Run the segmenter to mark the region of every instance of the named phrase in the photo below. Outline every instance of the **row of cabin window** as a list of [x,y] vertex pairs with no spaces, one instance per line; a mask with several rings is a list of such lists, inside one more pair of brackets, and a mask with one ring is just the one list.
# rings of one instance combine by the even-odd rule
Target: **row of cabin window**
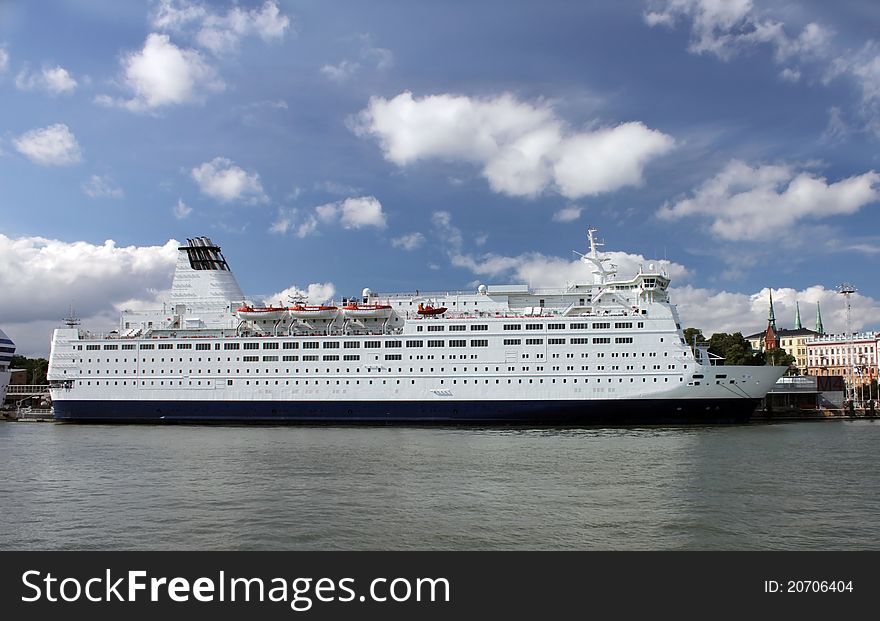
[[[640,356],[635,352],[594,352],[597,357],[601,358],[606,356],[606,354],[613,358],[622,357],[631,357],[635,358]],[[353,354],[345,354],[342,359],[345,360],[359,360],[361,355]],[[284,355],[281,360],[288,361],[297,361],[301,358],[296,355]],[[157,362],[155,358],[139,360],[135,358],[130,362],[135,363],[141,362],[144,364]],[[320,358],[316,355],[305,355],[301,357],[303,361],[314,361]],[[640,357],[658,357],[658,352],[641,352]],[[259,360],[259,356],[244,356],[244,361],[251,362],[255,362]],[[278,356],[263,356],[263,361],[276,361]],[[92,364],[93,360],[91,358],[78,360],[82,364]],[[330,357],[324,355],[323,360],[339,360],[338,356]],[[527,339],[527,345],[532,344],[540,344],[544,341],[541,339],[535,339],[538,343],[530,343],[531,339]],[[589,352],[581,352],[580,357],[585,358],[589,358]],[[433,347],[432,343],[443,343],[439,341],[436,342],[428,341],[428,346]],[[448,356],[450,360],[456,359],[456,355],[452,354]],[[567,353],[566,357],[573,358],[575,353]],[[175,363],[175,358],[169,358],[168,363]],[[560,354],[553,353],[552,358],[558,358]],[[103,361],[99,358],[94,360],[95,364]],[[528,358],[530,354],[522,354],[522,358]],[[434,359],[434,355],[429,355],[426,359]],[[510,340],[519,340],[517,339],[505,339],[505,345]],[[107,357],[106,362],[110,363],[114,361]],[[664,357],[668,356],[670,352],[663,352]],[[418,355],[415,359],[421,359],[425,356]],[[475,341],[471,343],[480,343],[484,342],[483,340]],[[166,359],[161,357],[160,362],[165,363]],[[178,362],[185,362],[185,358],[180,358]],[[231,362],[233,358],[227,357],[226,361]],[[471,355],[470,358],[477,359],[477,355]],[[122,360],[123,363],[128,363],[128,358]],[[221,363],[222,359],[218,357],[216,361]],[[468,357],[462,354],[461,358],[465,359]],[[209,358],[206,361],[210,363],[213,359]],[[544,354],[537,354],[537,357],[542,357]],[[193,362],[193,358],[189,357],[189,362]],[[198,358],[197,362],[202,362],[202,358]],[[117,357],[115,363],[121,362]],[[485,345],[471,345],[474,346],[487,346]],[[440,357],[445,360],[445,355]],[[408,357],[412,360],[413,356]],[[439,347],[443,345],[435,345]]]
[[[605,382],[610,383],[617,379],[619,383],[623,383],[625,378],[592,378],[598,384]],[[346,385],[350,385],[350,381],[354,381],[355,385],[359,385],[361,380],[335,380],[336,385],[340,385],[344,381]],[[527,378],[528,384],[538,383],[543,384],[545,378]],[[157,381],[161,387],[165,385],[166,380],[149,380],[149,385],[155,386]],[[310,381],[316,386],[321,385],[321,380],[303,380],[303,385],[309,385]],[[399,385],[401,380],[381,380],[383,385],[387,385],[387,381],[395,381]],[[480,385],[480,379],[474,379],[470,381],[475,385]],[[227,386],[234,386],[234,380],[227,379]],[[174,380],[167,380],[169,388],[174,386]],[[590,378],[581,378],[584,384],[590,383]],[[270,386],[272,380],[263,380],[264,385]],[[177,386],[184,386],[183,380],[177,380]],[[239,380],[249,386],[252,380]],[[187,385],[192,387],[194,380],[187,380]],[[572,378],[572,384],[578,384],[578,378]],[[484,385],[489,385],[490,379],[483,379]],[[450,384],[457,385],[457,379],[452,379]],[[147,386],[147,380],[142,380],[140,385]],[[274,385],[279,386],[281,380],[274,380]],[[635,383],[635,378],[629,377],[629,383]],[[568,378],[562,378],[560,383],[567,383]],[[495,379],[494,384],[501,384],[501,379]],[[331,385],[331,380],[323,380],[326,385]],[[373,385],[373,380],[364,380],[369,385]],[[300,380],[293,380],[296,386],[300,385]],[[524,380],[520,378],[516,382],[522,385]],[[513,379],[507,379],[507,384],[513,384]],[[91,381],[86,379],[86,385],[91,387]],[[201,380],[195,380],[196,385],[202,385]],[[255,385],[260,385],[260,380],[253,380]],[[290,380],[285,380],[283,385],[290,385]],[[463,384],[468,385],[468,380],[463,378]],[[641,383],[646,383],[648,379],[643,377]],[[658,377],[653,377],[653,383],[657,383]],[[412,379],[410,384],[415,386],[416,380]],[[122,380],[122,385],[126,386],[128,381]],[[137,382],[133,379],[132,386],[137,386]],[[446,380],[439,380],[439,384],[443,385]],[[120,381],[114,381],[113,385],[118,386]],[[668,383],[669,378],[664,376],[663,380]],[[552,378],[551,383],[556,384],[556,378]],[[206,380],[206,385],[211,385],[211,380]],[[83,380],[79,380],[78,384],[83,386]],[[100,382],[96,380],[94,385],[99,386]],[[110,386],[110,381],[105,381],[106,386]],[[683,382],[683,378],[679,377],[679,382]],[[735,379],[729,382],[735,384]],[[697,386],[701,382],[695,382]]]
[[[314,341],[302,342],[302,349],[337,349],[341,346],[339,341],[325,341],[321,343]],[[408,348],[423,347],[425,342],[421,340],[412,340],[402,341],[385,341],[385,348],[398,348],[404,345]],[[260,343],[224,343],[223,350],[239,350],[239,344],[246,350],[259,349]],[[382,348],[382,341],[364,341],[364,349]],[[608,344],[612,342],[611,337],[592,337],[592,344]],[[570,344],[590,344],[591,338],[574,337],[570,339]],[[619,344],[630,344],[634,342],[633,337],[615,337],[613,342]],[[358,349],[362,344],[358,341],[342,342],[345,349]],[[467,347],[465,340],[449,340],[448,347]],[[566,338],[550,338],[547,342],[551,345],[566,345]],[[476,347],[488,347],[488,340],[470,340],[471,346]],[[427,340],[428,347],[446,347],[443,340]],[[544,345],[544,338],[525,339],[527,345]],[[283,342],[283,349],[299,349],[301,344],[297,342]],[[522,339],[504,339],[503,345],[518,345],[522,344]],[[278,349],[279,343],[275,342],[262,343],[264,349]],[[201,344],[197,344],[196,350],[210,349],[210,343]],[[152,350],[154,344],[141,344],[140,348],[144,350]],[[159,349],[173,349],[172,344],[159,344]],[[189,349],[191,344],[178,344],[178,349]],[[116,349],[115,345],[105,347],[105,349]],[[88,345],[88,349],[100,347]]]
[[[339,360],[339,355],[325,355],[322,357],[315,355],[302,355],[302,361],[317,361],[320,357],[324,360]],[[610,352],[609,356],[613,358],[620,357],[639,357],[636,352]],[[347,354],[342,357],[343,360],[351,361],[360,360],[360,355],[354,354]],[[301,356],[295,355],[285,355],[281,357],[283,361],[299,361]],[[243,361],[248,362],[259,362],[259,356],[243,356]],[[279,356],[263,356],[262,359],[265,362],[277,361]],[[657,352],[641,352],[641,357],[657,357]],[[144,364],[151,363],[156,363],[155,357],[148,361],[145,357],[141,362]],[[607,354],[603,352],[595,352],[596,357],[603,358]],[[579,357],[585,358],[589,357],[589,352],[582,352]],[[403,359],[399,354],[393,355],[398,357],[393,358],[389,358],[390,354],[385,359]],[[567,353],[566,357],[571,358],[575,357],[575,353]],[[175,358],[169,358],[168,363],[175,363]],[[552,354],[552,358],[558,358],[561,354]],[[456,355],[449,355],[449,360],[454,360]],[[86,359],[79,359],[80,364],[86,363]],[[522,354],[522,358],[529,358],[529,354]],[[185,362],[185,358],[180,358],[178,362]],[[95,363],[101,363],[101,359],[95,359]],[[138,363],[138,359],[132,359],[132,363]],[[471,355],[470,358],[477,359],[477,355]],[[92,364],[92,358],[87,360],[88,364]],[[663,352],[664,357],[668,356],[669,352]],[[226,362],[232,362],[231,358],[227,357]],[[422,359],[424,356],[416,356],[416,359]],[[222,359],[218,357],[216,362],[222,362]],[[161,357],[160,362],[165,363],[165,359]],[[465,359],[468,357],[462,354],[461,359]],[[110,363],[112,359],[108,358],[105,362]],[[128,363],[128,359],[123,359],[123,363]],[[434,356],[427,356],[428,359],[434,359]],[[206,361],[210,363],[213,359],[209,358]],[[537,357],[543,357],[543,354],[538,354]],[[189,362],[192,363],[193,359],[189,357]],[[198,362],[202,362],[202,358],[198,358]],[[118,357],[114,363],[119,363]],[[124,368],[123,373],[128,373]],[[445,359],[445,355],[440,357]],[[412,360],[413,356],[408,357]]]
[[[211,350],[211,343],[141,343],[139,349],[181,349]],[[273,349],[278,349],[280,344],[276,341],[267,342],[223,343],[223,349],[230,350],[245,349]],[[104,344],[102,350],[130,350],[135,349],[135,344]],[[634,327],[632,322],[615,322],[614,329],[625,329]],[[469,329],[473,331],[488,331],[488,324],[472,324]],[[571,323],[569,329],[589,329],[591,324],[585,323]],[[567,325],[560,323],[547,324],[547,330],[558,330],[565,329]],[[611,323],[592,323],[592,329],[611,329]],[[522,324],[504,324],[504,330],[522,330]],[[449,331],[465,331],[468,326],[462,324],[449,326]],[[525,324],[525,330],[541,330],[544,324]],[[339,343],[335,341],[327,341],[323,343],[323,348],[339,348]],[[298,342],[283,342],[283,349],[297,349]],[[359,348],[360,341],[345,342],[345,348]],[[427,326],[428,331],[441,331],[446,327],[442,325]],[[102,346],[98,344],[85,345],[86,350],[101,350]],[[364,347],[381,347],[378,341],[367,341]],[[303,348],[319,348],[317,343],[305,342]],[[388,341],[385,347],[394,347],[395,341]],[[220,349],[220,343],[214,343],[214,349]],[[643,322],[638,322],[638,327],[643,327]],[[423,326],[417,326],[418,331],[422,330]],[[82,351],[83,345],[77,346]]]
[[[545,371],[545,366],[535,366],[533,370],[531,366],[521,365],[518,370],[516,365],[510,365],[506,367],[506,372],[541,372]],[[386,355],[385,360],[400,360],[399,355]],[[611,365],[607,367],[610,371],[620,371],[620,365]],[[156,375],[156,369],[143,371],[143,375]],[[606,370],[606,365],[597,365],[594,370],[602,372]],[[651,371],[661,371],[661,365],[653,365]],[[675,371],[677,365],[667,365],[667,371]],[[482,371],[475,365],[470,371],[478,374]],[[635,365],[627,365],[624,370],[631,371],[635,370]],[[554,366],[549,369],[554,372],[562,370],[560,366]],[[581,366],[579,370],[590,372],[590,366]],[[450,368],[452,373],[459,373],[459,366]],[[447,373],[447,367],[440,367],[438,373]],[[426,367],[420,367],[417,373],[426,373]],[[567,366],[566,371],[572,371],[576,370],[575,366]],[[461,372],[466,373],[470,370],[466,367],[461,367]],[[485,365],[483,372],[490,372],[490,367]],[[647,365],[641,365],[641,371],[647,371]],[[436,368],[430,367],[427,372],[434,373]],[[355,366],[354,373],[360,373],[361,369]],[[327,367],[326,374],[332,374],[333,370]],[[290,375],[291,371],[288,367],[283,373]],[[494,372],[500,372],[500,367],[495,365]],[[351,374],[351,368],[346,368],[344,373]],[[415,367],[409,367],[409,373],[415,372]],[[368,366],[365,371],[369,373],[374,369]],[[276,375],[282,372],[277,368],[273,370]],[[310,369],[314,373],[319,373],[321,369]],[[702,379],[703,375],[695,375],[694,379]],[[241,369],[236,368],[234,373],[241,374]],[[244,372],[250,374],[252,369],[246,368]],[[160,369],[158,374],[165,374],[165,369]],[[183,376],[184,370],[179,368],[178,373]],[[197,369],[195,373],[202,374],[203,369]],[[217,374],[222,376],[222,370],[217,368]],[[716,378],[726,378],[726,375],[716,375]],[[336,373],[342,372],[342,368],[335,368]],[[253,371],[258,375],[261,369],[257,368]],[[295,368],[294,373],[300,373],[300,368]],[[189,369],[188,374],[194,375],[193,369]],[[233,369],[227,369],[226,374],[231,374]],[[396,372],[403,373],[403,369],[399,367]],[[314,358],[317,362],[317,356],[307,357],[303,359]],[[302,371],[308,374],[310,370],[306,368]],[[263,371],[267,374],[273,372],[267,369]],[[387,368],[386,371],[393,372],[393,368]],[[376,371],[381,372],[381,368],[375,368]],[[684,369],[688,369],[688,365],[683,365]],[[91,369],[87,372],[91,376]],[[245,359],[244,362],[253,362]],[[94,374],[99,375],[99,370]],[[174,370],[169,370],[170,375]],[[111,375],[108,369],[107,375]],[[297,357],[293,356],[295,362]]]

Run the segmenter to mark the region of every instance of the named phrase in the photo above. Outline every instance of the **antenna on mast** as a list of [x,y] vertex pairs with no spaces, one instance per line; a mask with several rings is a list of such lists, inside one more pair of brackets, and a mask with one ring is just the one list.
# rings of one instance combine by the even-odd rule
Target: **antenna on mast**
[[76,316],[76,314],[72,304],[69,309],[68,316],[63,319],[63,321],[68,328],[73,328],[81,324],[81,320]]

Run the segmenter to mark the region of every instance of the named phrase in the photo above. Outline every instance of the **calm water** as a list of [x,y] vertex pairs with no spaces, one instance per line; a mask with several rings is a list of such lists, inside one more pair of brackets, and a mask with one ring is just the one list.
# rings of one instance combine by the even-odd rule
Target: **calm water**
[[1,549],[797,549],[880,549],[880,422],[853,421],[723,427],[559,430],[408,428],[101,426],[0,423]]

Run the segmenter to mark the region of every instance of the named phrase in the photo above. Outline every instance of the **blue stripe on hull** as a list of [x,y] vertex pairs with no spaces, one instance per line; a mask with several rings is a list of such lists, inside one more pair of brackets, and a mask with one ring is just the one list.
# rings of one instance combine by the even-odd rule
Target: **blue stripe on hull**
[[347,401],[253,401],[79,401],[59,400],[54,403],[55,419],[65,421],[90,422],[188,422],[285,423],[379,424],[385,423],[486,425],[499,424],[560,425],[685,423],[734,423],[747,422],[759,403],[758,399],[688,400],[479,401]]

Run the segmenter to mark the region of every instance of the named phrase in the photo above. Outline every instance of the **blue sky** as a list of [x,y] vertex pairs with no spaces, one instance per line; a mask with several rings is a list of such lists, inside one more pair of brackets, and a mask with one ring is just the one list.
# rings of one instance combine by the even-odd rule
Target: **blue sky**
[[583,274],[570,250],[584,248],[586,226],[597,226],[623,269],[649,258],[667,258],[685,323],[713,330],[753,331],[763,326],[770,286],[785,326],[791,324],[796,300],[809,326],[820,301],[827,327],[843,329],[843,304],[833,289],[845,279],[857,285],[855,327],[880,329],[878,202],[880,198],[880,44],[873,39],[880,16],[877,3],[677,0],[639,2],[362,2],[348,1],[133,2],[60,0],[52,3],[6,2],[0,5],[0,279],[7,293],[0,305],[0,323],[25,352],[45,352],[51,328],[71,303],[96,329],[111,324],[119,308],[155,304],[169,284],[174,241],[207,234],[222,246],[247,293],[274,297],[294,286],[331,298],[359,291],[466,288],[478,282],[530,282],[534,285],[560,285]]

